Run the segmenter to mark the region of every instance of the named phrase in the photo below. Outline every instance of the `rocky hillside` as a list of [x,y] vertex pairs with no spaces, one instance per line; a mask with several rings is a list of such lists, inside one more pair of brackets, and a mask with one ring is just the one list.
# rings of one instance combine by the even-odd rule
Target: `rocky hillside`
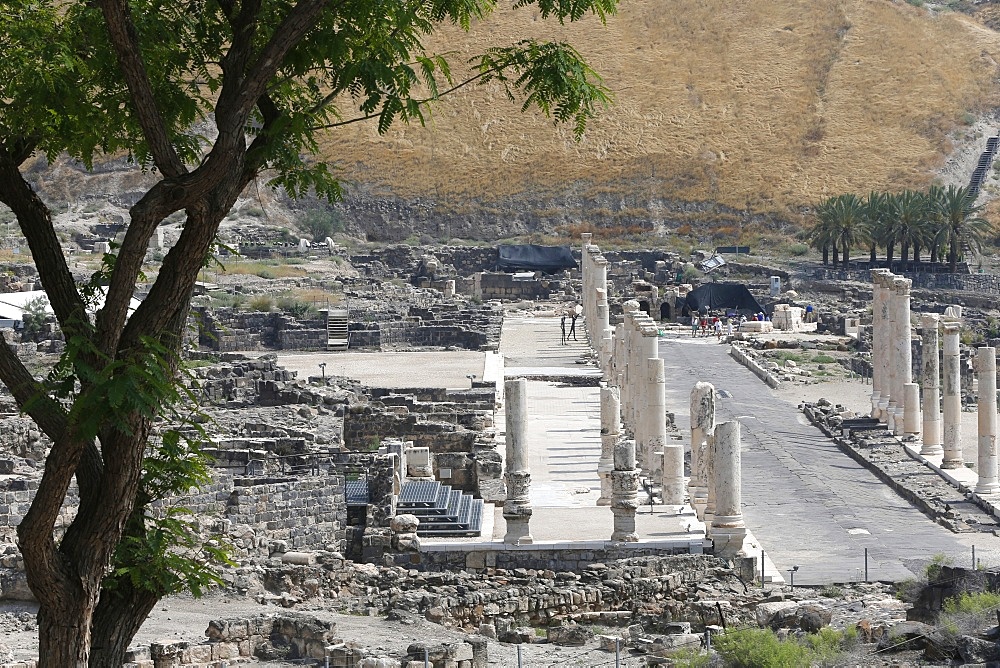
[[[502,9],[468,33],[449,27],[434,37],[433,48],[448,54],[458,79],[468,56],[529,36],[569,41],[581,51],[614,91],[615,105],[591,125],[580,143],[539,114],[523,114],[494,87],[466,87],[436,104],[426,126],[398,125],[381,137],[372,121],[341,127],[323,139],[323,154],[342,173],[347,199],[339,206],[349,230],[375,240],[476,238],[493,239],[540,232],[570,235],[592,225],[610,234],[667,233],[689,224],[699,233],[733,242],[742,233],[769,228],[775,237],[804,222],[804,210],[820,198],[833,194],[966,181],[985,136],[999,127],[1000,8],[988,3],[960,3],[965,13],[914,0],[775,0],[734,3],[726,0],[627,0],[605,26],[595,19],[565,26],[540,21],[536,9]],[[86,177],[77,164],[46,170],[42,159],[31,176],[67,223],[89,217],[115,223],[141,190],[143,176],[122,171],[119,161],[103,165],[96,177]],[[285,201],[254,184],[227,224],[263,223],[294,230],[303,210],[318,203]],[[341,107],[349,118],[349,99]]]
[[[978,16],[895,0],[782,0],[736,3],[719,0],[631,0],[603,27],[597,19],[561,28],[541,23],[533,9],[503,10],[467,35],[456,29],[445,32],[436,43],[441,50],[455,50],[454,63],[486,47],[526,36],[566,39],[578,47],[605,78],[617,101],[580,142],[538,115],[524,117],[494,88],[468,88],[437,104],[428,127],[402,126],[381,137],[371,125],[352,125],[329,137],[324,150],[341,165],[350,184],[347,211],[371,234],[403,236],[406,222],[420,221],[431,236],[501,236],[584,221],[602,227],[662,229],[703,221],[726,220],[754,211],[794,222],[801,208],[824,196],[849,191],[928,185],[952,153],[978,138],[972,127],[980,117],[991,121],[998,99],[997,79],[1000,36],[985,24],[992,6]],[[954,170],[957,183],[968,179],[966,170]]]

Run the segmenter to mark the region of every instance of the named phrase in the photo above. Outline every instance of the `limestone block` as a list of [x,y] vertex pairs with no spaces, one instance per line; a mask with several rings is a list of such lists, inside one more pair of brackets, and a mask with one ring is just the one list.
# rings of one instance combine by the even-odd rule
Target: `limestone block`
[[393,532],[400,533],[415,533],[419,527],[420,521],[416,515],[410,514],[403,514],[394,516],[390,520],[390,527]]

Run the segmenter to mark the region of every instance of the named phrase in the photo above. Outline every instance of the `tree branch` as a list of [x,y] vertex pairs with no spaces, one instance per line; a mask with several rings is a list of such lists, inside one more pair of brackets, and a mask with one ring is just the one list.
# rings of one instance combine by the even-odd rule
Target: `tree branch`
[[130,92],[137,116],[157,168],[168,178],[176,178],[187,171],[171,142],[167,126],[159,110],[142,57],[138,37],[127,2],[123,0],[96,0],[103,13],[111,42],[116,54],[120,68]]
[[[461,82],[445,90],[440,92],[437,96],[433,97],[416,100],[416,104],[425,105],[437,100],[466,86],[489,74],[497,72],[503,68],[492,68],[481,72],[475,76]],[[313,126],[309,129],[315,130],[328,129],[352,124],[379,117],[382,112],[377,112],[343,121],[323,125]],[[335,96],[328,95],[324,99],[315,109],[317,112],[325,106],[332,102]]]
[[18,167],[26,154],[30,155],[31,144],[22,138],[6,139],[0,139],[0,200],[14,212],[21,230],[26,239],[38,269],[40,278],[54,312],[64,333],[68,337],[80,331],[82,324],[88,322],[85,306],[67,264],[48,209],[21,175]]
[[18,405],[39,427],[51,440],[56,441],[63,437],[66,426],[66,411],[46,393],[44,386],[33,377],[7,343],[0,340],[0,380],[11,392]]

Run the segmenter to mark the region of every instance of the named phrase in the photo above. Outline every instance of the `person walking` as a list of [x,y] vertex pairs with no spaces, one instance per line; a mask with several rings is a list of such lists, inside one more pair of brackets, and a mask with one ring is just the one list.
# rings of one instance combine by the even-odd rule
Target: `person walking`
[[691,328],[693,337],[697,337],[698,334],[699,322],[697,315],[692,315],[691,320]]
[[561,345],[566,345],[567,343],[566,317],[564,314],[561,318]]
[[574,341],[578,341],[576,334],[576,321],[579,316],[576,312],[571,315],[571,324],[569,334],[572,335]]
[[721,340],[722,332],[722,320],[716,317],[713,323],[713,327],[717,340]]

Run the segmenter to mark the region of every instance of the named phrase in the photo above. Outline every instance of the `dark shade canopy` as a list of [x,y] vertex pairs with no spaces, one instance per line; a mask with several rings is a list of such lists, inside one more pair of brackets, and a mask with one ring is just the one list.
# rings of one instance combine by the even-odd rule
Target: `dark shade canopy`
[[497,266],[500,271],[540,271],[547,274],[555,273],[563,270],[576,268],[577,264],[573,257],[569,246],[513,245],[502,245],[498,247],[499,255]]
[[726,309],[739,312],[754,313],[761,312],[765,310],[751,294],[745,285],[730,283],[708,283],[700,286],[689,293],[684,301],[687,312],[702,312]]

